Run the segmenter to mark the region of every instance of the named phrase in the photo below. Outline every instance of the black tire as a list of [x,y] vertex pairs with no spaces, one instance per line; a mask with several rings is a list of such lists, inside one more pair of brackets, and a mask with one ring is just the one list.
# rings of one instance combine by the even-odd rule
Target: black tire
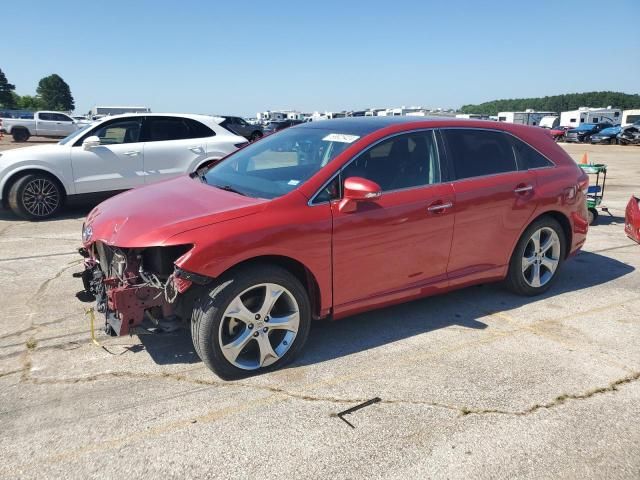
[[598,218],[599,214],[597,210],[594,208],[589,208],[588,211],[588,221],[589,225],[593,225],[597,223]]
[[[58,181],[49,175],[42,173],[34,173],[25,175],[17,179],[10,187],[8,197],[8,204],[12,211],[17,215],[28,220],[42,220],[50,218],[56,215],[62,207],[64,202],[64,192]],[[41,191],[41,195],[37,193]]]
[[26,142],[30,137],[29,131],[23,128],[14,128],[12,131],[12,136],[14,141],[17,142]]
[[612,137],[610,140],[609,144],[612,145],[616,145],[618,142],[616,137]]
[[[291,361],[302,349],[308,337],[311,320],[311,308],[307,292],[299,280],[285,269],[270,264],[254,264],[235,269],[222,276],[218,282],[203,293],[196,301],[192,312],[191,329],[192,339],[196,352],[208,368],[224,380],[231,380],[267,372],[280,368]],[[240,294],[255,285],[273,283],[283,286],[293,295],[299,309],[300,321],[297,333],[290,347],[276,362],[271,365],[250,370],[240,368],[227,360],[223,354],[219,339],[219,334],[224,313],[231,302]]]
[[[506,283],[507,287],[513,292],[520,295],[529,296],[533,296],[541,294],[548,290],[556,279],[564,261],[567,248],[565,234],[560,224],[553,217],[543,216],[532,223],[525,231],[518,242],[510,260]],[[559,241],[559,252],[557,265],[549,280],[546,281],[543,285],[535,287],[530,285],[525,278],[525,274],[523,271],[523,258],[528,247],[531,238],[535,232],[543,228],[553,230],[557,236]]]
[[256,141],[263,137],[263,133],[259,131],[254,131],[250,136],[249,140],[252,142]]

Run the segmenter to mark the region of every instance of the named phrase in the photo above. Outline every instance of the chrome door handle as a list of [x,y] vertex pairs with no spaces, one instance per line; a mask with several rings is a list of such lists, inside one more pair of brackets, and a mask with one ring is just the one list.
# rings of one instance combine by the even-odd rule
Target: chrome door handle
[[533,190],[533,186],[531,185],[527,185],[525,186],[519,187],[514,189],[514,193],[523,193],[528,192]]
[[429,206],[427,210],[430,212],[438,212],[452,207],[454,203],[450,202],[434,205]]
[[137,151],[128,151],[123,153],[123,154],[129,156],[135,156],[139,154],[141,152]]

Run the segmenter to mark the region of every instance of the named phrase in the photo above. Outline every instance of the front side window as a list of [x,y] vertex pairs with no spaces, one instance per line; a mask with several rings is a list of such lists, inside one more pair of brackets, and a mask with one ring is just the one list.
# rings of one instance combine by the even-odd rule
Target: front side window
[[249,196],[271,199],[281,196],[297,188],[310,178],[339,154],[360,138],[359,136],[335,132],[327,128],[292,128],[276,133],[237,151],[199,177],[206,183],[212,186],[232,191]]
[[467,129],[443,129],[448,151],[452,157],[456,178],[461,179],[503,173],[517,170],[514,153],[507,134],[498,131]]
[[394,136],[374,146],[359,156],[343,169],[341,176],[343,181],[350,177],[361,177],[375,182],[381,187],[382,191],[388,191],[421,186],[440,182],[440,172],[437,148],[433,131],[423,131]]
[[120,144],[135,143],[140,141],[141,120],[127,120],[123,119],[118,121],[110,122],[96,129],[92,134],[99,137],[102,145],[113,145]]

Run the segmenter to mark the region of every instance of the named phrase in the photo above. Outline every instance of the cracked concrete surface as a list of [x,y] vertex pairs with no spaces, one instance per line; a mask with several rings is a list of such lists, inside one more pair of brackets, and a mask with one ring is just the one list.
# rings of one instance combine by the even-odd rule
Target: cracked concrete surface
[[[615,185],[630,182],[640,185],[640,148],[578,145],[565,147],[578,159],[588,147],[591,160],[609,163],[610,171],[606,203],[616,217],[601,216],[602,223],[592,229],[583,253],[567,263],[555,287],[543,297],[528,299],[513,296],[496,285],[479,286],[335,322],[314,324],[304,355],[288,369],[236,382],[221,381],[200,364],[186,332],[116,338],[99,337],[104,349],[92,345],[84,305],[75,298],[81,282],[70,275],[80,267],[73,255],[85,209],[72,210],[59,220],[32,224],[0,212],[0,458],[1,478],[195,478],[299,477],[310,478],[640,478],[640,275],[640,247],[624,237],[620,215],[631,192]],[[334,414],[376,396],[383,400],[350,415],[351,429]]]

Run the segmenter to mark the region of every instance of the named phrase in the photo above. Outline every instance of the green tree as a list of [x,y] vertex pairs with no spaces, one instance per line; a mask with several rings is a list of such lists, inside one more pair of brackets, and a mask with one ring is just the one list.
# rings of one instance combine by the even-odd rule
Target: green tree
[[6,108],[13,108],[15,103],[15,99],[13,93],[15,89],[14,85],[9,83],[3,71],[0,68],[0,105]]
[[74,100],[69,86],[57,73],[43,78],[39,82],[36,92],[42,103],[43,108],[52,110],[71,111],[75,109]]
[[41,110],[47,108],[42,101],[38,96],[34,96],[26,95],[20,96],[16,95],[17,98],[15,104],[17,109],[34,110]]

